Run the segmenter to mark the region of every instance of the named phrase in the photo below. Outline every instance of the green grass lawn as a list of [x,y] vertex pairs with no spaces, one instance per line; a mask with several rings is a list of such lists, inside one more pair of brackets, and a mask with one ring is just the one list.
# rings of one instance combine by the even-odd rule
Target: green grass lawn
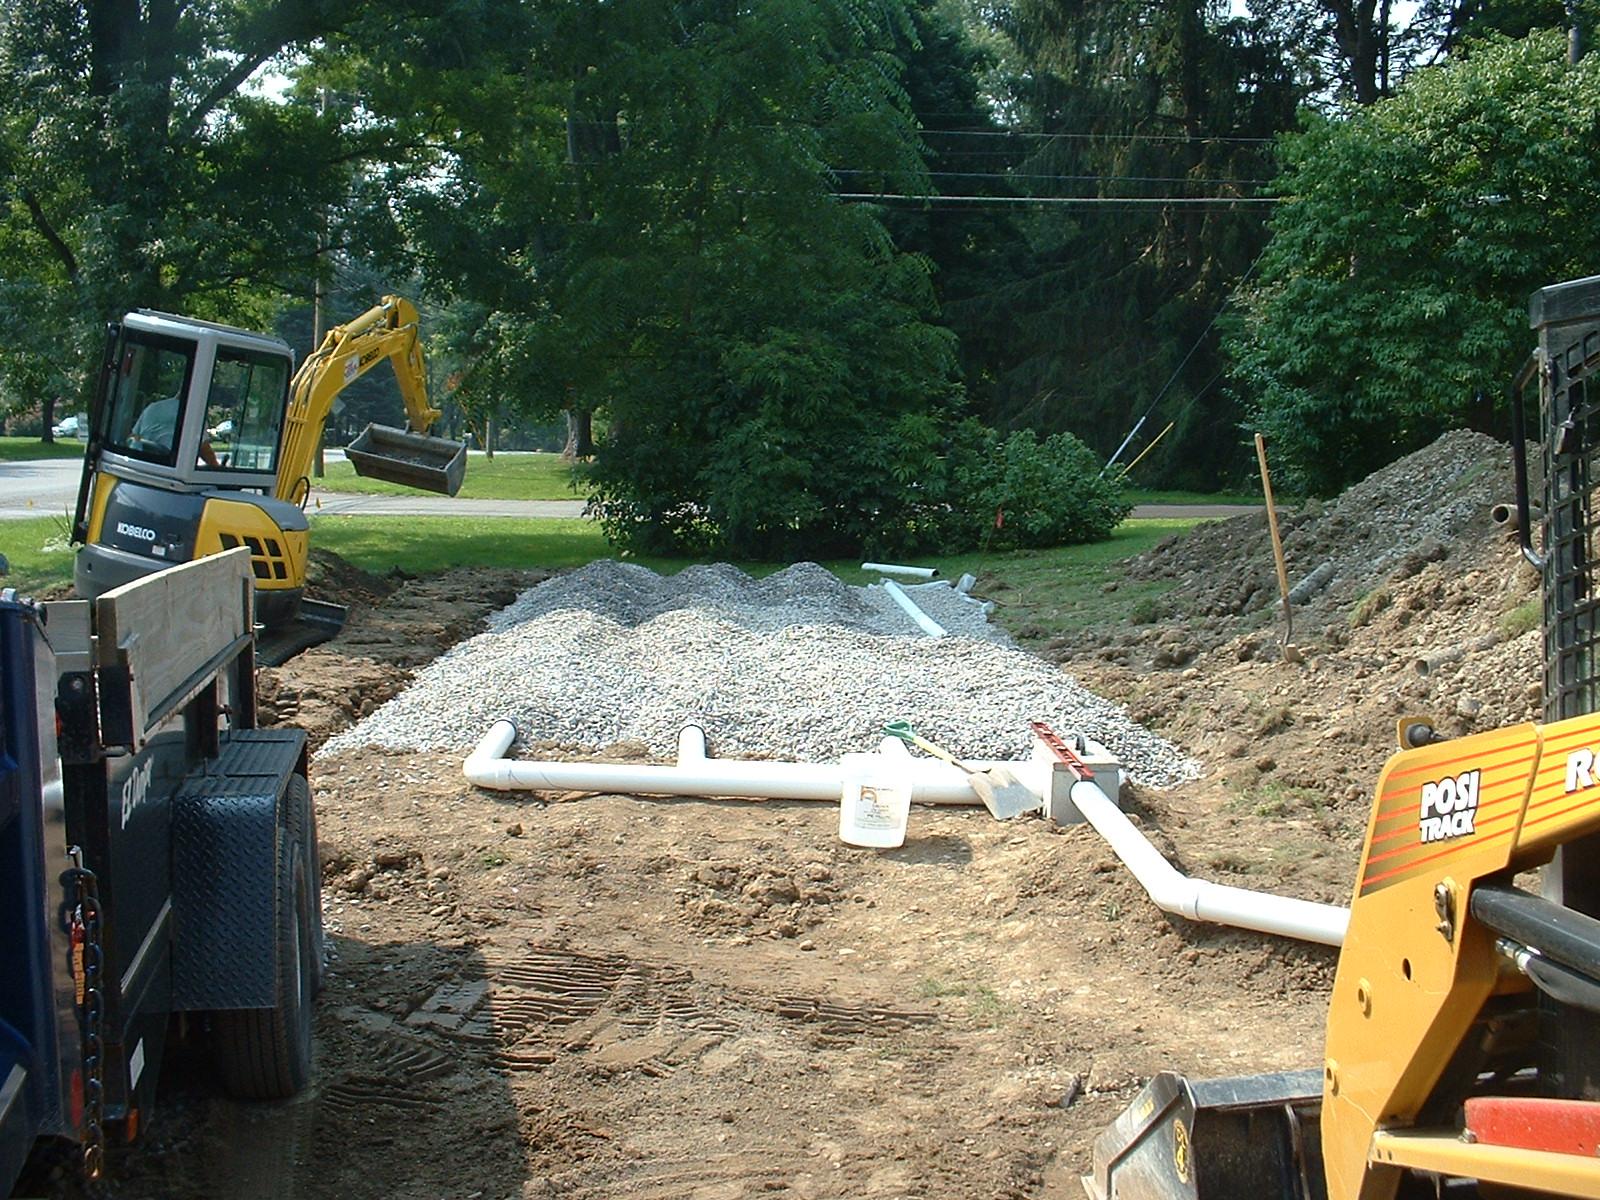
[[[469,451],[467,471],[459,497],[471,499],[571,500],[587,498],[580,482],[578,491],[573,489],[573,469],[555,453],[499,453],[492,461],[480,452]],[[415,495],[417,490],[400,485],[358,476],[348,462],[327,463],[326,476],[315,484],[329,491],[360,494]]]
[[85,443],[72,439],[57,440],[51,443],[44,443],[36,437],[0,437],[0,462],[11,462],[55,458],[83,458]]
[[1161,597],[1174,585],[1169,581],[1125,581],[1120,565],[1125,559],[1148,550],[1167,537],[1193,527],[1199,521],[1190,518],[1127,519],[1106,542],[1034,551],[1012,551],[1000,554],[954,556],[924,564],[938,566],[942,576],[954,580],[965,571],[979,578],[977,590],[997,604],[992,619],[1023,638],[1047,638],[1107,624],[1150,621],[1158,610]]
[[[1229,492],[1209,493],[1181,490],[1164,490],[1133,488],[1125,488],[1124,495],[1132,503],[1138,505],[1161,504],[1184,505],[1249,505],[1258,506],[1264,503],[1259,493],[1237,493]],[[1285,497],[1274,497],[1281,501]]]
[[54,591],[71,584],[72,575],[72,549],[69,545],[70,521],[64,514],[15,520],[0,520],[0,550],[10,562],[10,576],[0,580],[0,587],[15,587],[24,594]]
[[[931,557],[919,560],[952,581],[968,571],[981,578],[980,590],[998,603],[995,619],[1015,633],[1028,638],[1048,638],[1099,625],[1151,619],[1170,582],[1123,582],[1119,562],[1196,523],[1189,519],[1127,520],[1107,542],[1046,550]],[[580,519],[357,516],[322,516],[313,519],[312,545],[332,551],[364,570],[381,574],[398,567],[410,574],[429,574],[466,566],[506,568],[571,568],[614,554],[595,523]],[[5,583],[29,592],[58,591],[71,583],[73,557],[64,516],[0,521],[0,550],[10,559],[12,575]],[[878,575],[861,572],[858,560],[823,563],[850,584],[877,582]],[[691,564],[689,559],[645,558],[636,561],[668,574]],[[739,562],[752,575],[765,575],[787,564]]]
[[429,574],[466,566],[509,568],[569,568],[614,555],[596,523],[581,519],[363,516],[330,515],[313,518],[311,545],[334,552],[365,570],[380,574],[397,567],[410,574]]

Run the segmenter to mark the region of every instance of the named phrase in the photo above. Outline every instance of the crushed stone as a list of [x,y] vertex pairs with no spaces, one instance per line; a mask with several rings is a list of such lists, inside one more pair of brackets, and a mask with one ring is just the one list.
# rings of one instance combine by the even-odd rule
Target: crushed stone
[[590,753],[621,742],[640,742],[661,759],[672,757],[683,724],[702,724],[714,754],[824,762],[877,745],[884,721],[902,718],[961,757],[1020,759],[1030,750],[1029,721],[1043,720],[1060,732],[1081,732],[1111,748],[1134,779],[1158,788],[1194,777],[1196,767],[1175,746],[1134,722],[1121,708],[1087,691],[1057,667],[1014,647],[1003,632],[988,624],[982,604],[944,584],[916,585],[907,591],[952,636],[927,638],[881,587],[852,588],[815,563],[799,563],[759,581],[726,564],[692,567],[665,577],[636,564],[600,561],[530,588],[488,621],[488,629],[421,669],[408,689],[326,744],[325,754],[366,746],[403,750],[467,752],[497,717],[516,721],[522,740]]

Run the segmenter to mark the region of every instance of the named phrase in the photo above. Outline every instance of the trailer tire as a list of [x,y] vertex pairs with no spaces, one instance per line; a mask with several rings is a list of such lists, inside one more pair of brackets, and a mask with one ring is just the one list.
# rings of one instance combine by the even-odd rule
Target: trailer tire
[[309,783],[304,775],[295,774],[290,777],[285,794],[290,832],[303,848],[309,869],[310,912],[308,926],[312,955],[312,996],[319,995],[324,987],[325,960],[324,933],[322,915],[322,872],[314,803]]
[[275,1003],[271,1008],[218,1011],[213,1022],[214,1053],[224,1090],[234,1098],[260,1100],[287,1099],[302,1091],[311,1074],[312,1008],[315,972],[313,956],[311,870],[307,848],[286,823],[280,841],[276,882],[275,929]]

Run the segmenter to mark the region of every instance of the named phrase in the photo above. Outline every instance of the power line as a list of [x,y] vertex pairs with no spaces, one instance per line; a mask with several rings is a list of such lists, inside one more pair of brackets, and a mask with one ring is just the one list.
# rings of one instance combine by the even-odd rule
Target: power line
[[[1275,137],[1250,137],[1234,135],[1201,135],[1125,133],[1061,132],[973,129],[943,129],[919,127],[913,131],[920,135],[991,138],[1059,140],[1075,140],[1105,142],[1215,143],[1268,144],[1275,142]],[[791,130],[800,125],[813,130],[822,130],[823,126],[800,122],[787,125],[767,124],[752,124],[746,128],[783,131]]]
[[[1264,185],[1273,181],[1263,179],[1172,176],[1090,175],[1066,175],[1035,173],[933,171],[924,172],[931,177],[988,180],[1003,182],[1022,180],[1035,180],[1069,182],[1112,182],[1229,185]],[[846,168],[834,168],[836,174],[854,175],[891,174],[895,172],[879,168],[858,169]]]
[[908,200],[919,203],[970,203],[974,205],[1144,205],[1275,205],[1279,198],[1254,195],[1167,195],[1163,197],[1148,195],[1023,195],[910,195],[903,192],[833,192],[841,200]]
[[1253,144],[1273,143],[1276,139],[1271,137],[1248,137],[1228,135],[1209,135],[1192,137],[1185,135],[1080,133],[1072,132],[1038,132],[995,130],[953,130],[920,128],[916,131],[921,135],[1023,139],[1106,141],[1144,141],[1168,143],[1230,143]]
[[[831,192],[834,197],[846,200],[876,202],[912,202],[931,205],[946,204],[974,206],[1053,205],[1145,207],[1178,205],[1183,206],[1205,205],[1231,207],[1254,205],[1275,205],[1283,201],[1278,197],[1240,196],[1181,197],[1047,196],[988,196],[875,192]],[[733,195],[776,196],[777,192],[734,189]],[[662,186],[625,185],[629,190],[661,192]],[[554,186],[569,189],[579,186],[574,182],[564,182]]]
[[[928,162],[966,163],[970,162],[1003,167],[1011,163],[1034,166],[1052,147],[1016,147],[1010,150],[969,150],[964,147],[930,146],[928,150]],[[1062,158],[1074,153],[1074,147],[1064,146],[1058,148]]]

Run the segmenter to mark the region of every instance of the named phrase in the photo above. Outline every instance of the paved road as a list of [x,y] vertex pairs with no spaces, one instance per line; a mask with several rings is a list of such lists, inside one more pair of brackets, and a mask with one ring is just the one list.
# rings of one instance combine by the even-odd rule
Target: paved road
[[[82,458],[54,458],[50,459],[0,463],[0,520],[68,513],[75,507],[82,465]],[[343,459],[342,452],[329,452],[330,459]]]
[[1135,505],[1130,515],[1137,519],[1167,518],[1171,519],[1184,518],[1196,519],[1215,518],[1227,518],[1261,511],[1261,505],[1206,504],[1200,505],[1184,504]]
[[[316,489],[310,507],[311,515],[440,515],[558,517],[581,517],[585,506],[583,500],[535,501],[457,499],[424,493],[397,496],[344,494]],[[0,464],[0,520],[70,513],[75,506],[81,471],[81,460],[64,458]]]
[[82,462],[74,457],[32,461],[0,463],[0,519],[30,517],[68,512],[75,506]]
[[[461,499],[423,493],[408,495],[357,495],[323,491],[315,489],[309,510],[313,516],[361,514],[366,515],[437,515],[531,517],[581,517],[586,503],[578,499],[549,501]],[[74,508],[82,464],[76,459],[55,459],[0,464],[0,520],[66,513]],[[1232,505],[1139,505],[1132,511],[1135,518],[1224,518],[1256,511],[1254,506]]]
[[313,515],[437,515],[499,517],[582,517],[585,505],[583,500],[540,501],[536,500],[499,500],[456,498],[426,493],[411,495],[355,495],[314,490],[307,510]]
[[[315,489],[309,509],[312,515],[416,515],[580,517],[585,506],[583,500],[535,501],[460,499],[424,493],[413,495],[365,495],[345,494]],[[0,464],[0,520],[69,513],[75,506],[81,471],[79,459],[53,459]]]

